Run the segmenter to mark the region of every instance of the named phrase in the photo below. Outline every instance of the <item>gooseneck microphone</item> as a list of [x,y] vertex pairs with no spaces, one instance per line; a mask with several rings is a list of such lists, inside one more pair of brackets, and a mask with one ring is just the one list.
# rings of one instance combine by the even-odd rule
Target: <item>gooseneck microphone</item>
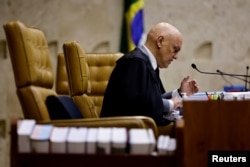
[[191,67],[201,73],[205,74],[220,75],[224,75],[234,77],[241,80],[245,81],[246,80],[238,77],[245,77],[249,78],[250,76],[248,75],[235,74],[227,73],[223,72],[218,69],[217,70],[216,69],[217,73],[209,72],[200,71],[194,63],[193,64],[192,62]]
[[248,91],[247,84],[250,84],[249,80],[248,82],[248,76],[249,78],[248,74],[245,75],[245,79],[238,77],[238,75],[236,74],[231,74],[225,73],[217,69],[216,71],[222,75],[226,75],[240,80],[245,82],[245,91]]
[[[233,74],[231,75],[228,73],[223,72],[218,69],[217,68],[216,72],[222,75],[230,76],[230,77],[238,79],[247,83],[249,82],[245,79],[238,77],[238,75],[237,74]],[[247,76],[246,75],[246,77],[247,77]]]
[[249,82],[245,79],[239,77],[246,77],[246,78],[250,77],[249,75],[233,74],[229,73],[227,73],[223,72],[218,69],[216,70],[218,74],[219,73],[222,75],[224,75],[232,77],[243,81],[246,81]]
[[[192,62],[191,67],[200,73],[205,74],[219,75],[223,77],[223,79],[227,82],[223,76],[228,76],[244,81],[246,85],[247,84],[247,82],[250,86],[250,81],[248,81],[248,79],[250,76],[248,75],[248,71],[249,67],[247,65],[248,69],[247,67],[247,73],[246,75],[236,74],[232,74],[223,72],[218,69],[217,68],[216,73],[210,72],[206,72],[199,70],[195,64],[193,63]],[[247,79],[239,78],[241,77],[245,77]],[[247,86],[246,86],[246,90],[247,90]],[[231,82],[230,85],[232,85]]]
[[196,70],[201,73],[206,74],[219,75],[223,78],[224,81],[228,83],[228,84],[232,86],[233,84],[226,79],[223,74],[223,73],[218,70],[217,69],[217,73],[207,72],[201,71],[197,68],[195,64],[191,64],[192,68]]
[[206,74],[219,75],[221,74],[209,72],[200,71],[194,63],[193,64],[192,62],[191,67],[200,73]]
[[240,80],[245,81],[245,79],[241,78],[236,75],[233,74],[231,75],[227,73],[223,72],[218,69],[217,68],[216,72],[222,75],[224,75],[232,77]]
[[[240,77],[246,77],[246,78],[250,77],[249,75],[235,74],[222,72],[223,75],[231,76]],[[217,69],[217,73],[218,71],[220,74],[221,71]]]

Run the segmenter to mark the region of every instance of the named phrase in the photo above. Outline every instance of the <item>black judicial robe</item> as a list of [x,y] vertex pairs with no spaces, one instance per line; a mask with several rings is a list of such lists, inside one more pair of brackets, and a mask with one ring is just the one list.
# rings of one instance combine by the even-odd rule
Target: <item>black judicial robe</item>
[[138,47],[134,50],[126,54],[118,60],[116,65],[110,77],[104,96],[103,104],[101,112],[100,117],[121,116],[148,116],[154,119],[157,125],[165,125],[171,122],[163,118],[163,104],[161,95],[165,92],[161,82],[157,78],[156,74],[147,55],[145,55]]

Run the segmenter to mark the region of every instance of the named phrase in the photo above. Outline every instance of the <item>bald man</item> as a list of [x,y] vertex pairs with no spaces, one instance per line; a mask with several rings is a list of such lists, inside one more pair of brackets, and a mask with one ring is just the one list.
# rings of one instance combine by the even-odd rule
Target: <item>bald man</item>
[[185,77],[182,81],[179,88],[170,92],[166,92],[159,77],[159,68],[166,68],[170,65],[172,61],[178,59],[178,54],[181,49],[182,43],[182,35],[177,28],[167,23],[163,22],[157,24],[151,28],[147,35],[147,38],[145,44],[126,54],[118,60],[115,68],[112,73],[105,92],[101,114],[100,117],[121,116],[137,116],[139,115],[152,117],[158,126],[166,125],[173,121],[180,116],[178,110],[181,106],[182,102],[182,92],[189,96],[199,91],[198,85],[195,80],[191,80],[189,76]]

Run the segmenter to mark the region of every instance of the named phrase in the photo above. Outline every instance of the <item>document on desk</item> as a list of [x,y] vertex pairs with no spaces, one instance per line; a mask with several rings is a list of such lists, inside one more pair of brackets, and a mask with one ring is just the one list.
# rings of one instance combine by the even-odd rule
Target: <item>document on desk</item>
[[207,92],[202,92],[196,93],[190,96],[188,96],[184,99],[182,100],[198,101],[214,100],[223,100],[225,92],[221,91],[211,91]]
[[200,101],[204,101],[208,100],[208,94],[213,94],[210,92],[199,92],[201,93],[196,93],[190,96],[188,96],[183,100],[190,100],[193,101],[191,100],[196,101],[194,100]]
[[250,98],[250,93],[249,91],[247,92],[224,92],[224,98],[222,99],[227,100],[249,100]]

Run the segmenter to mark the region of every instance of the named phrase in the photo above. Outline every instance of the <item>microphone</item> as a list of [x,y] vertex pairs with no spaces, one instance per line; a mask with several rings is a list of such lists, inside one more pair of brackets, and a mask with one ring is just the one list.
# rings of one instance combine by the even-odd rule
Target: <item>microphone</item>
[[[239,77],[246,77],[246,78],[250,77],[247,73],[247,75],[235,74],[222,72],[221,71],[217,69],[218,74],[219,73],[222,73],[224,75],[231,76],[235,76],[235,78]],[[247,65],[247,67],[248,67],[248,66]],[[248,72],[248,69],[247,70]],[[239,79],[240,78],[238,78],[238,79]],[[244,81],[245,81],[245,80],[244,79]]]
[[[245,82],[245,91],[248,91],[247,86],[248,83],[250,86],[250,82],[248,80],[248,74],[245,75],[245,78],[247,79],[245,79],[238,77],[238,75],[237,74],[233,74],[231,75],[227,73],[225,73],[217,69],[216,71],[222,75],[226,75],[240,80]],[[249,68],[248,65],[247,67]],[[248,69],[247,70],[248,72]]]
[[191,65],[191,67],[200,73],[206,74],[219,75],[221,74],[209,72],[200,71],[193,62]]
[[[246,77],[246,78],[250,77],[249,75],[234,74],[227,73],[223,72],[218,69],[215,71],[218,73],[208,72],[200,71],[194,63],[192,63],[191,66],[192,68],[201,73],[205,74],[220,75],[224,75],[236,78],[243,81],[247,81],[244,79],[238,77]],[[249,83],[249,81],[246,82]]]
[[[250,86],[250,81],[249,83],[248,79],[239,78],[242,77],[246,77],[246,78],[250,77],[249,75],[247,75],[233,74],[225,73],[217,69],[216,71],[217,73],[210,72],[206,72],[199,70],[195,64],[193,63],[192,62],[191,67],[200,73],[204,74],[208,74],[217,75],[226,76],[224,75],[228,76],[244,81],[244,82],[249,84]],[[232,85],[231,82],[230,85]],[[225,79],[224,76],[223,78]]]
[[249,81],[245,79],[241,78],[240,77],[240,76],[244,77],[243,76],[247,78],[248,77],[250,77],[250,76],[246,75],[244,75],[232,74],[223,72],[218,69],[217,68],[216,72],[222,74],[220,75],[224,75],[232,77],[240,80],[245,82],[249,83]]
[[225,80],[230,86],[234,85],[226,79],[223,74],[223,73],[217,70],[217,73],[208,72],[204,72],[199,70],[194,63],[190,65],[193,66],[191,67],[201,73],[206,74],[219,75],[224,79],[222,80]]

